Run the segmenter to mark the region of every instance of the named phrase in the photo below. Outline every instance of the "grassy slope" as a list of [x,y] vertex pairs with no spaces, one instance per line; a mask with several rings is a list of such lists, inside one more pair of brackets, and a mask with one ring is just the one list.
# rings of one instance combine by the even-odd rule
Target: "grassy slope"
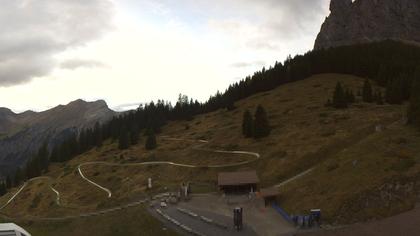
[[[17,210],[23,214],[46,216],[56,216],[66,214],[74,214],[106,208],[139,199],[151,194],[144,190],[148,176],[154,179],[155,192],[161,191],[166,187],[175,188],[183,181],[192,181],[200,184],[198,191],[214,191],[218,171],[249,169],[256,169],[260,177],[262,186],[270,186],[281,182],[313,166],[320,166],[311,174],[281,189],[284,206],[292,212],[298,212],[314,207],[324,207],[327,216],[338,215],[344,203],[355,201],[352,197],[357,197],[358,193],[382,183],[393,171],[380,174],[376,171],[368,171],[373,162],[364,168],[366,187],[354,189],[345,186],[359,185],[361,175],[353,175],[352,171],[340,178],[341,169],[357,155],[360,168],[366,164],[360,156],[367,155],[378,159],[381,155],[381,148],[369,149],[375,145],[388,145],[388,143],[380,144],[376,136],[383,136],[386,141],[390,131],[375,134],[374,129],[376,124],[388,125],[401,118],[405,106],[380,106],[372,104],[358,104],[347,110],[336,110],[324,107],[324,103],[332,95],[336,82],[340,81],[356,91],[362,87],[363,79],[347,75],[325,74],[312,77],[306,80],[282,86],[272,91],[255,95],[236,103],[237,110],[232,111],[220,110],[215,112],[198,116],[191,121],[183,121],[171,122],[163,128],[162,135],[192,139],[206,139],[210,141],[207,148],[234,150],[247,150],[261,153],[262,159],[256,163],[241,167],[218,170],[204,169],[194,170],[176,167],[159,166],[151,167],[122,167],[90,166],[83,168],[86,176],[111,189],[113,193],[112,199],[106,199],[106,193],[82,181],[75,170],[79,163],[96,160],[123,163],[164,160],[202,165],[210,164],[233,163],[249,157],[218,154],[191,149],[198,143],[190,142],[170,141],[159,139],[159,146],[157,150],[147,152],[144,148],[144,140],[142,136],[140,144],[123,151],[118,150],[116,145],[108,142],[101,148],[92,150],[65,164],[53,165],[48,175],[57,178],[54,187],[60,191],[63,206],[45,207],[53,205],[54,195],[50,191],[39,197],[37,206],[30,208],[28,202],[33,202],[39,190],[31,184],[27,195],[21,195],[4,210],[10,214]],[[257,141],[243,138],[241,134],[241,123],[243,111],[248,108],[253,112],[258,104],[263,104],[267,111],[272,128],[272,134],[268,137]],[[379,159],[377,166],[392,166],[395,160],[390,158],[389,163]],[[404,136],[405,131],[414,132],[408,128],[396,127],[395,131]],[[416,147],[418,141],[413,134],[407,146]],[[338,167],[325,173],[324,169],[338,161]],[[407,173],[406,168],[402,167],[396,174]],[[309,176],[320,180],[315,185]],[[304,199],[302,204],[297,204],[296,199]],[[2,197],[0,203],[5,202],[8,197]],[[317,184],[330,187],[317,188]],[[349,196],[345,198],[339,196]]]
[[324,217],[330,222],[347,223],[393,215],[412,208],[416,202],[415,184],[420,168],[418,163],[420,159],[420,138],[418,133],[409,127],[405,127],[400,124],[395,124],[386,130],[376,133],[341,151],[333,158],[321,164],[311,173],[287,185],[281,189],[282,194],[281,201],[290,212],[303,213],[312,208],[323,208]]
[[120,212],[112,213],[92,218],[78,219],[70,221],[54,222],[19,222],[19,224],[24,226],[34,236],[40,235],[45,236],[53,235],[68,236],[75,236],[73,235],[84,236],[99,235],[103,236],[148,235],[159,235],[166,236],[177,235],[176,233],[163,227],[161,223],[148,214],[142,207],[136,207]]

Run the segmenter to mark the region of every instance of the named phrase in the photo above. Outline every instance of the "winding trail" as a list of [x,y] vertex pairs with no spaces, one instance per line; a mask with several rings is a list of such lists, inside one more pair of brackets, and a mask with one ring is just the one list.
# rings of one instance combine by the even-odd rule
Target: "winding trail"
[[29,183],[37,180],[46,179],[50,181],[49,184],[49,188],[55,193],[56,197],[56,201],[57,205],[60,205],[60,193],[54,188],[52,186],[53,179],[50,177],[44,176],[40,176],[42,177],[37,177],[27,180],[22,186],[5,204],[0,207],[0,211],[1,210],[8,206],[23,190]]
[[[77,166],[77,170],[81,178],[90,184],[106,192],[108,198],[112,198],[112,194],[111,190],[95,182],[84,175],[82,168],[86,166],[96,165],[115,166],[123,167],[128,166],[141,166],[162,165],[166,165],[187,168],[223,168],[240,166],[255,162],[261,158],[260,153],[237,150],[238,151],[216,150],[203,148],[202,146],[209,143],[207,140],[196,140],[190,139],[172,138],[168,136],[161,136],[162,139],[173,141],[177,141],[196,142],[200,144],[190,147],[194,150],[204,151],[208,152],[251,156],[255,157],[249,160],[230,164],[218,165],[209,165],[205,166],[186,164],[167,161],[157,161],[134,163],[130,163],[122,164],[109,162],[99,161],[81,163]],[[146,203],[148,199],[144,199],[139,201],[135,201],[127,204],[114,207],[102,210],[87,213],[83,213],[59,217],[38,217],[30,216],[17,218],[0,212],[0,216],[10,219],[21,219],[45,221],[59,221],[79,218],[96,216],[105,214],[126,209],[126,208],[133,207]],[[31,182],[42,179],[49,181],[49,187],[56,195],[56,201],[57,205],[60,205],[60,193],[52,185],[54,181],[51,177],[42,176],[31,179],[25,182],[18,190],[0,209],[1,210],[8,206],[23,190]],[[314,168],[311,168],[273,187],[280,187],[311,172]]]
[[260,157],[259,153],[243,151],[234,151],[218,150],[204,149],[200,147],[209,142],[205,140],[195,140],[187,139],[171,138],[167,136],[161,136],[162,139],[173,141],[182,141],[197,142],[201,143],[198,146],[192,147],[192,149],[211,152],[217,153],[221,153],[243,155],[250,155],[256,158],[250,160],[231,164],[219,165],[211,165],[203,166],[179,163],[167,161],[154,161],[150,162],[130,163],[123,164],[106,162],[99,161],[95,162],[88,162],[80,164],[77,168],[80,175],[84,180],[98,188],[106,192],[108,198],[112,198],[112,194],[111,190],[99,184],[88,178],[83,174],[82,167],[92,165],[118,166],[120,167],[129,166],[138,166],[161,165],[167,165],[179,167],[190,168],[223,168],[239,166],[244,165],[257,161]]

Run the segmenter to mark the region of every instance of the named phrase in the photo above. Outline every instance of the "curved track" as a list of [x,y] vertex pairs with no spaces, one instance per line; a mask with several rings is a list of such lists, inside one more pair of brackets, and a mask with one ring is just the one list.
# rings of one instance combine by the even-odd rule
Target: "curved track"
[[24,183],[18,190],[5,204],[0,207],[0,211],[1,210],[8,206],[22,191],[29,183],[34,181],[42,179],[46,179],[50,181],[49,188],[55,193],[56,197],[56,201],[57,205],[60,205],[60,194],[56,189],[52,187],[52,180],[54,180],[50,177],[43,176],[41,177],[36,177],[29,180]]
[[[248,164],[257,161],[260,157],[259,153],[243,151],[232,151],[220,150],[204,149],[200,147],[208,143],[206,140],[198,140],[174,138],[171,138],[167,136],[161,136],[161,138],[171,141],[183,141],[196,142],[200,143],[199,145],[192,147],[192,149],[217,153],[221,153],[253,156],[253,159],[236,163],[223,165],[214,165],[202,166],[165,161],[159,161],[135,163],[120,164],[116,163],[96,161],[98,162],[86,162],[78,165],[77,170],[82,179],[107,193],[108,198],[112,198],[112,192],[107,188],[100,185],[87,177],[83,174],[82,167],[92,165],[121,166],[119,167],[128,166],[137,166],[160,165],[166,165],[187,168],[222,168],[239,166]],[[71,216],[59,217],[27,217],[27,219],[36,220],[36,219],[43,220],[61,220],[84,217],[94,216],[120,210],[130,207],[136,206],[145,202],[145,200],[141,200],[126,205],[95,212]],[[52,177],[36,177],[25,182],[18,190],[0,209],[1,210],[8,206],[22,191],[30,182],[41,179],[46,179],[50,181],[49,187],[56,195],[56,201],[57,205],[60,205],[60,193],[52,187]],[[5,218],[14,219],[13,217],[3,214],[2,214]]]
[[167,165],[179,167],[190,168],[222,168],[239,166],[243,165],[248,164],[257,160],[261,157],[259,153],[243,151],[233,151],[217,150],[205,149],[201,148],[202,145],[208,143],[208,141],[204,140],[179,139],[175,138],[170,138],[166,136],[162,136],[161,138],[172,141],[184,141],[197,142],[201,143],[198,146],[192,147],[193,149],[217,153],[235,154],[244,155],[250,155],[256,158],[251,160],[230,164],[220,165],[212,165],[202,166],[172,162],[168,161],[155,161],[149,162],[131,163],[123,164],[104,162],[99,161],[95,162],[88,162],[80,164],[77,169],[81,177],[89,183],[106,192],[109,199],[112,197],[112,192],[107,188],[101,185],[86,177],[83,173],[81,168],[84,166],[93,165],[120,166],[118,167],[131,166],[137,166],[160,165]]

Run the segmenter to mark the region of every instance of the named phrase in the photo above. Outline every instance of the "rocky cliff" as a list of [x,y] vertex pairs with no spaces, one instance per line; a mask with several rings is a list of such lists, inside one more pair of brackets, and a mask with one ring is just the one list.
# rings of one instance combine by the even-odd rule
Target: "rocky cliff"
[[81,100],[77,100],[65,105],[61,105],[43,112],[36,112],[28,111],[23,113],[17,114],[6,108],[0,108],[0,176],[4,175],[25,163],[39,148],[44,142],[48,142],[50,148],[57,143],[59,143],[63,140],[70,134],[78,131],[83,128],[92,126],[97,122],[104,122],[112,118],[116,113],[110,109],[104,101],[88,102]]
[[412,42],[420,42],[420,0],[415,0],[331,0],[330,7],[331,13],[326,19],[322,26],[315,43],[314,49],[326,48],[361,43],[365,43],[390,39]]

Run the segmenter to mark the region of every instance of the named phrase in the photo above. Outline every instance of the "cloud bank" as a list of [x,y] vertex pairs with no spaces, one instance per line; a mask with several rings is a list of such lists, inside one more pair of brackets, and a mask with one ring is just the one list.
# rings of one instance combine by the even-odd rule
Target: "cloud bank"
[[99,37],[112,28],[112,17],[114,14],[114,8],[113,3],[109,0],[73,0],[69,1],[65,0],[50,0],[46,1],[26,0],[4,0],[0,9],[0,87],[6,87],[27,82],[33,78],[46,75],[55,67],[57,63],[55,59],[56,55],[70,48],[82,46],[91,41]]

